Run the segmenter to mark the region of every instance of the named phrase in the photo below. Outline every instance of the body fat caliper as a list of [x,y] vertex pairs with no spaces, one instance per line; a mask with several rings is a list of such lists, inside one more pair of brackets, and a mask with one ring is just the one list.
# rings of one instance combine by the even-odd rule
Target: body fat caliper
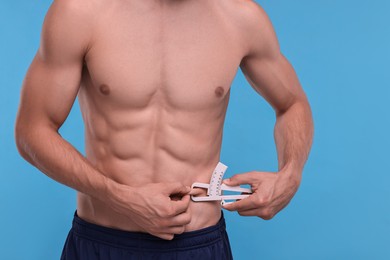
[[[207,189],[207,196],[191,196],[191,199],[196,202],[207,201],[221,201],[221,205],[225,205],[232,202],[227,202],[224,200],[232,200],[243,199],[249,196],[252,192],[252,190],[247,188],[243,188],[239,186],[229,186],[222,183],[225,172],[228,167],[222,163],[220,161],[214,170],[210,180],[210,184],[196,182],[192,184],[192,188],[196,188]],[[245,193],[249,194],[243,194],[223,195],[222,192],[224,191],[238,192]]]

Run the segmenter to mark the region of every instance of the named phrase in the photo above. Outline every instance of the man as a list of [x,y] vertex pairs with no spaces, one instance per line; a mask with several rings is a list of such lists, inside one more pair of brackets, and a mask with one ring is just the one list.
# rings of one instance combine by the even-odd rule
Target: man
[[[101,0],[55,0],[47,14],[43,27],[40,47],[28,71],[24,82],[16,127],[16,140],[21,155],[51,178],[78,191],[77,211],[63,251],[62,259],[201,259],[232,259],[219,202],[190,202],[191,184],[195,182],[208,182],[212,171],[219,160],[224,119],[229,99],[230,86],[237,70],[241,68],[251,86],[271,104],[276,113],[275,139],[278,153],[279,169],[277,173],[254,171],[235,175],[225,183],[229,185],[250,184],[254,193],[247,198],[225,206],[225,210],[236,211],[243,216],[257,216],[268,220],[287,205],[299,186],[302,171],[310,149],[313,129],[309,104],[292,67],[281,53],[272,25],[261,7],[253,1],[192,0],[180,1],[167,0],[123,1]],[[85,126],[86,152],[85,158],[60,136],[58,132],[78,95]]]

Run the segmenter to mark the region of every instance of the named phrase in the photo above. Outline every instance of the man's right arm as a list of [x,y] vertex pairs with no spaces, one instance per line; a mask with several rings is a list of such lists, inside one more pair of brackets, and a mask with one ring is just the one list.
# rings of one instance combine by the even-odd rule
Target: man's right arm
[[[174,203],[170,201],[167,192],[188,193],[188,189],[179,183],[157,186],[153,189],[158,192],[150,203],[146,196],[141,197],[139,189],[134,188],[117,183],[104,175],[91,165],[87,159],[77,151],[74,147],[61,137],[58,131],[68,115],[77,95],[81,80],[84,58],[90,47],[92,38],[94,15],[85,1],[65,0],[55,0],[48,12],[43,27],[40,47],[28,71],[23,84],[20,105],[15,128],[16,141],[20,154],[28,161],[51,178],[65,185],[102,201],[111,206],[117,211],[131,218],[148,232],[166,239],[171,239],[174,233],[181,233],[183,228],[168,228],[172,226],[180,226],[184,220],[183,215],[178,222],[176,217],[187,210],[189,196],[182,200]],[[163,225],[161,221],[150,222],[153,216],[157,214],[165,217]],[[184,222],[189,222],[187,215]],[[158,201],[159,196],[162,201]]]
[[87,160],[59,135],[58,131],[69,113],[78,92],[80,83],[84,56],[88,50],[91,34],[89,17],[83,12],[81,7],[76,6],[74,1],[55,1],[47,14],[43,27],[40,47],[28,71],[23,84],[20,105],[15,129],[17,146],[22,156],[50,177],[59,182],[100,199],[106,199],[102,197],[110,189],[111,181],[90,165]]

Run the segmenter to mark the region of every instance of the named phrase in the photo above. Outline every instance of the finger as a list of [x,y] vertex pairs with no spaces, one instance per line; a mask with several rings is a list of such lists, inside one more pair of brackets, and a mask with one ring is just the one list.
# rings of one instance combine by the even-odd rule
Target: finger
[[237,202],[230,203],[223,205],[223,208],[229,211],[243,211],[250,210],[258,208],[258,206],[253,195],[250,196],[244,199],[236,201]]
[[166,240],[172,240],[174,238],[174,234],[172,233],[149,233],[152,235],[160,238]]
[[259,214],[259,209],[249,209],[251,210],[238,211],[239,215],[244,216],[259,216],[260,212]]
[[243,184],[251,184],[255,182],[259,182],[258,178],[258,174],[257,174],[254,172],[246,172],[248,173],[237,174],[233,176],[230,178],[224,180],[223,183],[230,186],[235,186]]
[[255,209],[243,211],[238,211],[239,215],[244,216],[257,216],[265,220],[269,220],[273,218],[276,213],[269,208],[263,208],[259,209]]
[[166,184],[166,188],[165,190],[166,194],[170,195],[175,194],[180,194],[184,195],[189,193],[191,191],[191,187],[183,185],[182,183],[178,182],[171,182],[173,183],[168,183]]
[[171,205],[173,209],[173,215],[171,216],[175,216],[187,211],[190,201],[190,195],[186,195],[182,197],[181,200],[173,201],[171,201]]
[[172,234],[181,234],[185,232],[185,226],[175,226],[173,227],[169,227],[166,231]]
[[198,188],[194,188],[190,191],[189,195],[194,196],[198,196],[202,194],[206,194],[205,189]]
[[170,219],[168,225],[171,226],[175,227],[176,226],[183,226],[189,224],[191,221],[191,214],[189,212],[185,212],[185,213],[180,214]]

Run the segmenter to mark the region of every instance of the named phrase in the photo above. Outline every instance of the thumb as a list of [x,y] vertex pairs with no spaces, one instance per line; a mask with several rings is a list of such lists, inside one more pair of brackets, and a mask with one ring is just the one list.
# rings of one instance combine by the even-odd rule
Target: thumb
[[256,180],[255,176],[256,177],[254,172],[249,172],[245,173],[239,174],[234,175],[230,178],[224,180],[223,183],[229,186],[235,186],[243,184],[253,184]]
[[166,190],[165,190],[168,195],[177,194],[187,194],[191,191],[191,187],[183,185],[182,183],[178,182],[174,182],[172,183],[168,183],[167,187],[166,185]]

